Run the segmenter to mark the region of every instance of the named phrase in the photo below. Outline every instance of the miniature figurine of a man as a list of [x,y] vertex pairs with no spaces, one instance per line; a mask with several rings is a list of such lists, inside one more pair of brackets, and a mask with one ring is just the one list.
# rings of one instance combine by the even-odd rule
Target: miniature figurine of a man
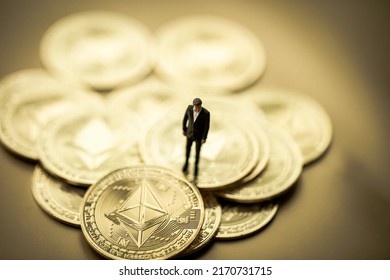
[[189,105],[186,110],[184,116],[182,124],[183,134],[187,138],[186,145],[186,156],[185,163],[182,169],[183,173],[187,173],[189,160],[191,148],[194,141],[196,145],[195,163],[194,172],[195,179],[198,175],[198,167],[200,156],[201,147],[206,141],[209,129],[210,123],[210,112],[206,108],[202,107],[202,100],[199,98],[195,98],[193,101],[193,105]]

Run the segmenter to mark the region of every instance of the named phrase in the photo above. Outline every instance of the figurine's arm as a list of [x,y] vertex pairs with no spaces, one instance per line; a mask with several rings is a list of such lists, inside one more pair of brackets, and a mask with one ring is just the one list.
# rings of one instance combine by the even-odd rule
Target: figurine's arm
[[184,115],[182,123],[182,127],[183,135],[187,136],[186,135],[187,129],[188,113],[187,115],[188,108],[187,108]]
[[205,143],[207,138],[208,133],[210,124],[210,114],[208,111],[206,115],[205,113],[205,124],[204,131],[202,139],[202,143]]

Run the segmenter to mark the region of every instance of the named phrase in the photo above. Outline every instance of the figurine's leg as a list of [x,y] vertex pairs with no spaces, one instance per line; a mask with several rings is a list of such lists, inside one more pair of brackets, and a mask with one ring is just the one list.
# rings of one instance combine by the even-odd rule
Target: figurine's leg
[[190,154],[193,141],[193,140],[187,137],[186,147],[186,151],[185,155],[186,155],[185,163],[182,169],[183,172],[186,172],[188,167],[189,158]]
[[200,158],[200,152],[202,143],[201,140],[196,140],[196,150],[195,167],[194,176],[197,177],[198,175],[198,166]]

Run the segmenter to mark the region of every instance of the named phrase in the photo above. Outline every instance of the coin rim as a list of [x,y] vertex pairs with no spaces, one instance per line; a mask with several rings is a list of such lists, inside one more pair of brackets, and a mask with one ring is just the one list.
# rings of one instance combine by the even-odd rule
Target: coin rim
[[[279,208],[279,204],[271,201],[266,201],[268,202],[263,202],[274,206],[272,208],[270,211],[269,215],[263,220],[261,220],[261,223],[257,224],[257,226],[252,228],[250,231],[246,230],[245,232],[239,231],[241,232],[236,232],[228,236],[226,235],[221,235],[219,231],[217,233],[215,237],[218,240],[229,240],[240,239],[254,234],[262,229],[266,226],[273,220],[277,213]],[[223,222],[221,222],[220,228],[223,227]],[[243,204],[243,206],[248,206],[251,204]],[[235,204],[229,203],[229,205],[233,205]]]
[[[68,213],[74,215],[76,219],[71,219],[66,216],[61,214],[53,209],[47,201],[41,194],[39,190],[47,194],[47,189],[52,182],[51,181],[56,179],[50,177],[52,176],[46,172],[39,164],[37,164],[33,173],[32,179],[31,190],[33,197],[36,202],[44,211],[46,213],[54,219],[63,223],[69,225],[76,227],[81,227],[80,220],[80,215],[79,211],[73,213],[67,209],[61,208]],[[59,203],[57,206],[61,206]],[[48,182],[43,182],[46,180]]]

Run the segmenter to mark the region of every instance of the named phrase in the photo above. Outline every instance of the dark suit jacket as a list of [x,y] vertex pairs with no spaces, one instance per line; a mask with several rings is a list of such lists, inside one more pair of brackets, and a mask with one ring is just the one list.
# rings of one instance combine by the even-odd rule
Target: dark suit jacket
[[202,107],[202,109],[199,114],[195,122],[194,123],[193,112],[193,105],[189,105],[186,110],[184,116],[182,125],[184,133],[185,133],[187,137],[196,140],[202,140],[202,139],[206,140],[208,134],[210,122],[210,113],[206,108]]

